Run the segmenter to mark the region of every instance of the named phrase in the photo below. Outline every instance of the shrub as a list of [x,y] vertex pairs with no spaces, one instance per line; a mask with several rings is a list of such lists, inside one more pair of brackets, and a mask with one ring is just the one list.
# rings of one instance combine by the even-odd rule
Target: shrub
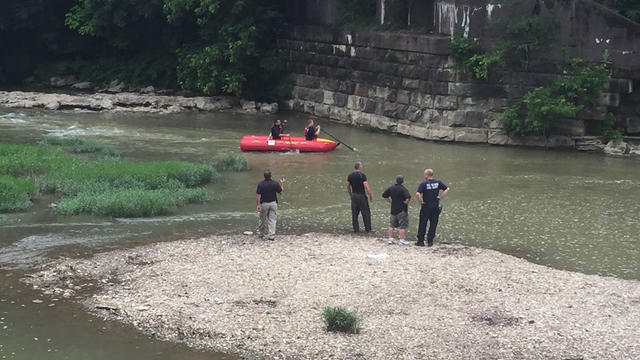
[[623,130],[615,128],[615,120],[614,116],[610,113],[608,113],[605,118],[603,122],[602,130],[602,134],[603,140],[605,144],[611,141],[615,143],[620,143],[623,139]]
[[25,179],[10,177],[12,176],[0,175],[0,211],[2,212],[23,210],[29,207],[31,204],[30,200],[32,195],[34,195],[36,191],[36,186],[34,181]]
[[141,217],[167,214],[176,207],[188,203],[204,201],[206,197],[206,190],[201,188],[191,189],[182,188],[173,190],[165,189],[153,190],[131,189],[123,189],[100,193],[81,193],[74,197],[63,199],[60,203],[58,209],[62,214],[68,215],[89,214],[103,216],[126,217]]
[[360,332],[360,327],[361,321],[355,311],[348,311],[347,309],[340,307],[324,307],[322,314],[323,318],[327,326],[327,331],[351,333],[356,334]]
[[592,65],[585,65],[581,59],[572,59],[569,66],[569,75],[557,76],[549,87],[539,87],[525,94],[520,102],[504,112],[500,120],[507,134],[521,136],[533,133],[539,133],[548,137],[550,135],[549,131],[553,122],[563,118],[574,118],[579,111],[583,109],[585,105],[593,104],[599,97],[609,79],[609,73],[604,62]]
[[248,169],[248,160],[244,156],[237,154],[232,153],[228,153],[218,157],[214,162],[213,166],[216,170],[221,171],[242,171]]

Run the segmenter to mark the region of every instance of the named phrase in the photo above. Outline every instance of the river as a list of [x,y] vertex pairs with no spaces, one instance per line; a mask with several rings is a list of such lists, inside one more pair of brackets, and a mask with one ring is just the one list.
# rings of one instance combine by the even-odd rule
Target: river
[[[70,301],[60,301],[51,306],[30,302],[42,296],[22,286],[17,279],[30,269],[56,256],[88,256],[94,252],[158,242],[254,230],[256,225],[255,186],[268,166],[276,177],[286,177],[287,183],[279,211],[279,232],[296,234],[314,232],[345,233],[351,230],[350,207],[345,188],[345,180],[355,161],[361,161],[375,196],[372,206],[373,228],[380,237],[385,237],[389,208],[379,195],[394,181],[396,174],[403,174],[410,193],[414,194],[425,167],[434,167],[435,176],[451,187],[438,228],[439,241],[489,248],[559,269],[640,280],[640,221],[640,161],[585,153],[430,142],[368,131],[321,120],[321,126],[359,151],[355,152],[343,146],[332,152],[323,154],[247,153],[249,172],[225,173],[221,179],[209,185],[210,202],[183,207],[170,216],[139,219],[58,216],[48,205],[56,199],[49,196],[39,198],[31,209],[22,213],[0,215],[0,358],[105,359],[113,357],[115,352],[123,358],[224,359],[224,355],[199,352],[175,345],[155,342],[131,329],[84,314],[80,306]],[[206,163],[218,154],[237,150],[242,134],[268,132],[274,115],[256,115],[188,113],[165,115],[123,113],[59,112],[0,110],[0,142],[34,144],[46,135],[90,137],[115,146],[125,160],[158,160],[177,159]],[[301,134],[305,119],[301,114],[278,114],[289,121],[290,132]],[[415,238],[419,208],[413,199],[410,205],[409,239]]]

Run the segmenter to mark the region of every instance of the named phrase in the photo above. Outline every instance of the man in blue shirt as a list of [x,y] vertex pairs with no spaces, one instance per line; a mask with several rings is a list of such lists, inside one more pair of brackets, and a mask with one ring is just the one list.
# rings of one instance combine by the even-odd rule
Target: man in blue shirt
[[451,189],[439,180],[433,178],[433,170],[428,168],[424,172],[424,176],[425,180],[419,185],[416,194],[421,206],[416,246],[424,246],[424,240],[427,221],[429,221],[429,229],[427,235],[427,245],[432,247],[441,210],[439,204],[439,200],[446,196]]

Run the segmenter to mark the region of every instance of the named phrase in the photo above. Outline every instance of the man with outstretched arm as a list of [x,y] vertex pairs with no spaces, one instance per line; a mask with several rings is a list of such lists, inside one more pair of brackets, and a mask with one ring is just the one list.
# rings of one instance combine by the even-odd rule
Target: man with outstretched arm
[[362,171],[362,162],[356,162],[354,166],[355,171],[349,174],[347,180],[347,191],[351,200],[352,222],[354,233],[359,233],[359,225],[358,216],[361,212],[366,232],[371,232],[371,217],[369,205],[365,192],[369,195],[369,200],[373,203],[373,198],[371,190],[368,184],[366,175]]
[[259,213],[259,223],[257,231],[257,235],[262,238],[267,230],[267,240],[275,240],[277,216],[277,194],[283,195],[284,189],[284,184],[286,181],[283,177],[277,182],[272,179],[271,171],[268,169],[264,171],[264,180],[258,184],[256,192],[256,209]]
[[320,132],[320,125],[314,126],[314,121],[311,119],[309,119],[305,128],[305,139],[309,141],[317,139],[318,136]]
[[393,235],[395,227],[398,229],[399,243],[401,245],[406,245],[405,237],[408,224],[408,204],[412,198],[403,183],[405,178],[401,175],[396,175],[396,183],[385,190],[382,195],[385,200],[391,204],[390,224],[388,230],[388,243],[393,245],[394,241]]
[[449,193],[450,189],[444,183],[437,179],[433,179],[433,169],[427,168],[424,172],[424,176],[425,180],[419,185],[416,194],[421,206],[416,246],[424,246],[424,240],[427,221],[429,222],[429,229],[427,235],[427,245],[432,247],[441,210],[438,202]]

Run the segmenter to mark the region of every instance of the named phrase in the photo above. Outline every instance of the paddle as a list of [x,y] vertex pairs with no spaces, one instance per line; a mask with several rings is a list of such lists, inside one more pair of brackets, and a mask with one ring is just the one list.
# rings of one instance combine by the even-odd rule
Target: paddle
[[323,129],[322,131],[331,137],[338,142],[342,144],[351,150],[355,152],[357,152],[357,149],[352,147],[345,143],[341,140],[339,139],[329,132]]

